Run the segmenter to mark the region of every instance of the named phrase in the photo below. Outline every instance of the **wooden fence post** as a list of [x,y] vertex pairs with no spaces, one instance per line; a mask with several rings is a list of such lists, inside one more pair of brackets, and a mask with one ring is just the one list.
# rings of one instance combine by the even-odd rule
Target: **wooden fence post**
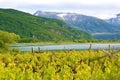
[[34,56],[34,48],[32,46],[32,53]]
[[89,53],[91,53],[92,48],[92,44],[90,44],[89,49]]
[[38,51],[40,54],[41,49],[40,51],[40,47],[38,47]]

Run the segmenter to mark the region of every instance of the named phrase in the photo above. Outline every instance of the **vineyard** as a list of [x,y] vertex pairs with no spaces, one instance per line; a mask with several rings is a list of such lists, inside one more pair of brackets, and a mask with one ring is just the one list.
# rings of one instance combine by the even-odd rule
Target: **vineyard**
[[29,52],[19,53],[14,52],[6,53],[1,53],[0,56],[0,80],[119,80],[120,78],[120,54],[119,50],[116,54],[113,54],[118,57],[114,57],[106,55],[103,51],[99,50],[92,51],[90,52],[87,50],[82,50],[78,51],[74,50],[69,50],[71,51],[46,51],[38,53],[34,53],[32,54]]

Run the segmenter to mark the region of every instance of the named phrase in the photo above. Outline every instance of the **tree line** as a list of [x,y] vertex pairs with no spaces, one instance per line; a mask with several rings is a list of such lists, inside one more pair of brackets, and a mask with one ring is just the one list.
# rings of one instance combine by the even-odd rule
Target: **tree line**
[[0,29],[0,52],[4,50],[8,50],[9,47],[7,46],[11,43],[16,43],[16,41],[20,39],[20,36],[14,33],[10,33],[5,31],[1,31]]

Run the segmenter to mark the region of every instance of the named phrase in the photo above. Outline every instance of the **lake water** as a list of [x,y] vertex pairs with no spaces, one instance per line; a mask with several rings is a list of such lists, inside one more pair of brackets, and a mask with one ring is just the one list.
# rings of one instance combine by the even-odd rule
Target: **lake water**
[[[91,44],[58,44],[54,45],[56,44],[50,45],[26,45],[20,44],[22,45],[11,45],[12,48],[17,48],[21,50],[19,51],[31,51],[32,49],[32,48],[36,51],[40,50],[38,49],[43,50],[85,50],[89,49],[90,45]],[[120,49],[120,44],[95,44],[96,43],[92,44],[92,49],[95,49],[93,50],[98,49],[109,49],[109,45],[110,45],[110,48],[113,49],[113,48],[116,49]]]

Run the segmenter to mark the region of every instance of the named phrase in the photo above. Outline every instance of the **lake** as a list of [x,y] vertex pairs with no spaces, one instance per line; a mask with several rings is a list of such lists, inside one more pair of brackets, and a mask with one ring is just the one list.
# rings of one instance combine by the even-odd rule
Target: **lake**
[[[89,49],[90,45],[91,44],[59,44],[45,45],[36,45],[38,44],[32,45],[21,44],[17,45],[11,45],[12,48],[17,48],[21,50],[19,51],[31,51],[32,49],[32,48],[36,51],[40,50],[38,49],[43,50],[85,50]],[[109,49],[109,47],[112,49],[120,49],[120,44],[97,44],[93,43],[91,48],[95,50],[98,49]]]

